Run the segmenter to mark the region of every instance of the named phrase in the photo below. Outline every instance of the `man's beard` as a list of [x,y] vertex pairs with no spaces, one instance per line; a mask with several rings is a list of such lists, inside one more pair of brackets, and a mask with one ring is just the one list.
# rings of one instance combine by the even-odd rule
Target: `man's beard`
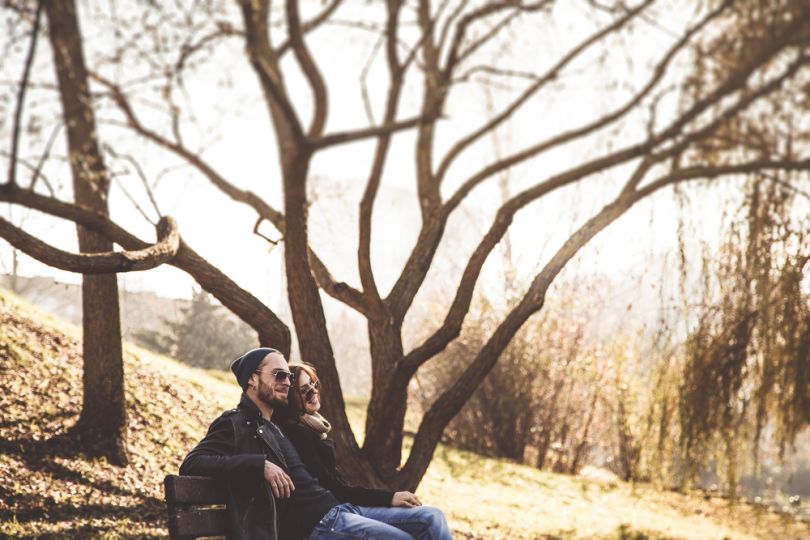
[[257,390],[257,395],[260,400],[272,407],[276,407],[287,406],[288,400],[286,394],[283,398],[279,398],[272,387],[267,385],[259,378]]

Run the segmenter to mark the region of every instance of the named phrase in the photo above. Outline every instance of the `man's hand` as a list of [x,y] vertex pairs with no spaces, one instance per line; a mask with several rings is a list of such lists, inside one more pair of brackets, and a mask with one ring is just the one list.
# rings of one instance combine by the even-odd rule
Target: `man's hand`
[[280,467],[271,462],[266,460],[264,467],[264,479],[270,486],[275,497],[278,498],[289,498],[292,492],[295,488],[291,479]]
[[407,491],[401,491],[395,493],[392,499],[391,506],[396,507],[413,507],[422,505],[421,501],[417,498],[415,494]]

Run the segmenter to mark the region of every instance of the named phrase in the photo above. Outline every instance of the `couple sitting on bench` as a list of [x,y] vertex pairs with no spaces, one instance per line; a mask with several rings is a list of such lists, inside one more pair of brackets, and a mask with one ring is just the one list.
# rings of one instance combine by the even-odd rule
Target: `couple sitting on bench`
[[237,408],[224,413],[212,423],[205,438],[187,455],[180,468],[180,475],[210,476],[223,480],[227,490],[229,537],[256,539],[322,539],[339,538],[450,539],[449,528],[443,513],[435,508],[423,506],[414,494],[406,491],[394,492],[346,485],[337,474],[334,446],[327,436],[331,425],[318,413],[320,385],[314,368],[305,364],[288,365],[283,355],[274,349],[260,348],[248,352],[234,361],[231,368],[243,392]]

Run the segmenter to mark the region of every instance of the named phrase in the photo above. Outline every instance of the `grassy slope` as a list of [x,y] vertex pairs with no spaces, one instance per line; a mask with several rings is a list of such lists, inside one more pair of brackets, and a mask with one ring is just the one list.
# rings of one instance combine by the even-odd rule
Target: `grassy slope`
[[[82,454],[65,434],[80,413],[81,363],[77,330],[52,319],[0,291],[0,475],[0,536],[97,536],[122,537],[166,535],[161,481],[165,474],[174,472],[186,451],[201,437],[211,419],[238,400],[238,390],[227,376],[190,368],[169,359],[129,346],[125,357],[130,418],[129,443],[132,464],[123,470]],[[711,500],[610,481],[558,475],[441,447],[418,492],[424,502],[443,507],[457,536],[471,538],[810,538],[810,529],[791,518],[745,506],[730,508],[720,499]],[[363,420],[362,403],[352,400],[349,414],[359,429]]]

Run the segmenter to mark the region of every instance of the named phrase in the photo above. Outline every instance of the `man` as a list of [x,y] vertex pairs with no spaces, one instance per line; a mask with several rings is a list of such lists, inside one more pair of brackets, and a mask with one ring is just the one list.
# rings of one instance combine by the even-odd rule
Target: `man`
[[449,526],[440,510],[423,506],[412,492],[397,492],[390,502],[398,507],[363,507],[339,501],[331,492],[322,487],[304,466],[295,448],[272,422],[273,410],[286,404],[292,377],[285,359],[277,350],[259,347],[234,360],[231,369],[243,391],[238,407],[224,413],[212,423],[205,438],[187,455],[180,468],[180,474],[218,477],[226,481],[230,537],[255,539],[264,538],[299,539],[357,538],[450,539]]

